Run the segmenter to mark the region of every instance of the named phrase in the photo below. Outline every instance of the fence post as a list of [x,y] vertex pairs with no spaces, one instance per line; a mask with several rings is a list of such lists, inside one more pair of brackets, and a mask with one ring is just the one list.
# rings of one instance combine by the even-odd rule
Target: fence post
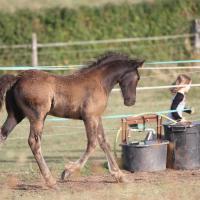
[[194,49],[195,53],[199,54],[200,52],[200,19],[195,19],[194,22],[194,34],[195,32],[194,41]]
[[32,33],[32,66],[34,67],[38,66],[38,59],[37,44],[37,37],[36,33]]

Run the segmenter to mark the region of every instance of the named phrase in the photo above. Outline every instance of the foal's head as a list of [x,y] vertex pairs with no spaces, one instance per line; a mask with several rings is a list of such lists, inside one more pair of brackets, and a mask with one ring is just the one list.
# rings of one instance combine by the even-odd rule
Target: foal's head
[[140,78],[139,71],[138,73],[138,68],[142,66],[144,62],[144,60],[129,60],[127,65],[128,69],[123,75],[122,73],[121,79],[120,77],[119,83],[122,93],[124,100],[124,104],[127,106],[131,106],[135,104],[136,98],[136,89],[138,82]]
[[111,84],[115,83],[113,84],[119,83],[122,93],[124,100],[124,104],[127,106],[135,105],[134,104],[136,100],[136,90],[137,84],[140,78],[138,71],[138,68],[142,66],[144,62],[144,60],[136,60],[130,59],[128,55],[120,53],[111,52],[107,52],[107,53],[98,58],[95,62],[93,62],[87,67],[80,70],[79,73],[90,72],[90,71],[108,69],[103,72],[105,72],[104,76],[109,76],[109,81],[106,82],[106,86],[110,89],[109,85],[113,86],[111,88],[111,90],[114,85]]

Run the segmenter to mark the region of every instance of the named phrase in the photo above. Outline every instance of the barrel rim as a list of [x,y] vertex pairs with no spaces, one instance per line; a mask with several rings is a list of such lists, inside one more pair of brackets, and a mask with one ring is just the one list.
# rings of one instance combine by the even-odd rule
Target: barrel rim
[[149,144],[145,144],[144,142],[144,144],[140,144],[140,142],[139,142],[136,144],[130,144],[132,143],[125,144],[121,144],[121,146],[126,146],[136,148],[150,147],[153,146],[160,146],[169,144],[169,141],[167,140],[161,140],[161,142],[157,142]]

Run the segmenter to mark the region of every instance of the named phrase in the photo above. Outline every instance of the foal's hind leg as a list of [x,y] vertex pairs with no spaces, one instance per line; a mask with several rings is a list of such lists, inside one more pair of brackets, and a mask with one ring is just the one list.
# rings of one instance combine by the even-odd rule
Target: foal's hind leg
[[119,168],[117,163],[114,158],[111,152],[111,149],[109,144],[106,140],[106,139],[103,128],[102,121],[100,120],[98,127],[98,131],[97,136],[99,144],[103,151],[105,152],[108,162],[109,172],[110,170],[111,175],[115,177],[118,182],[126,182],[124,175]]
[[75,161],[77,162],[72,162],[69,164],[65,166],[65,169],[62,174],[61,179],[63,180],[71,175],[74,171],[83,167],[92,153],[95,149],[97,145],[97,131],[98,123],[99,119],[96,117],[91,117],[84,120],[85,128],[86,128],[87,140],[87,146],[86,150],[79,160]]
[[8,115],[6,120],[0,130],[0,143],[6,139],[9,134],[14,128],[14,127],[24,119],[24,115],[17,105],[16,104],[15,100],[13,96],[13,92],[11,90],[7,92],[6,97],[6,108]]
[[52,176],[50,171],[43,157],[41,149],[41,136],[43,128],[44,120],[42,119],[38,120],[30,120],[31,125],[30,126],[30,133],[28,141],[30,147],[38,165],[42,175],[47,185],[47,186],[51,187],[56,188],[56,182]]
[[9,134],[14,128],[23,118],[21,115],[21,117],[17,119],[12,115],[8,115],[7,119],[6,120],[0,130],[0,143],[4,141],[5,139],[6,141],[6,139]]

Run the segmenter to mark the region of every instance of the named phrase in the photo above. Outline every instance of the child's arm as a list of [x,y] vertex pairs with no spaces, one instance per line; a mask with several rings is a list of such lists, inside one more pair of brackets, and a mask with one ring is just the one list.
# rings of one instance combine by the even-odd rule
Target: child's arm
[[194,113],[194,108],[192,107],[193,108],[185,106],[185,108],[183,108],[188,110],[184,110],[185,113],[192,114]]
[[[171,110],[176,110],[180,102],[183,101],[184,97],[185,96],[181,93],[177,93],[174,99],[173,100],[172,104],[171,105]],[[182,118],[179,114],[178,112],[172,112],[172,115],[175,120],[180,121]]]

